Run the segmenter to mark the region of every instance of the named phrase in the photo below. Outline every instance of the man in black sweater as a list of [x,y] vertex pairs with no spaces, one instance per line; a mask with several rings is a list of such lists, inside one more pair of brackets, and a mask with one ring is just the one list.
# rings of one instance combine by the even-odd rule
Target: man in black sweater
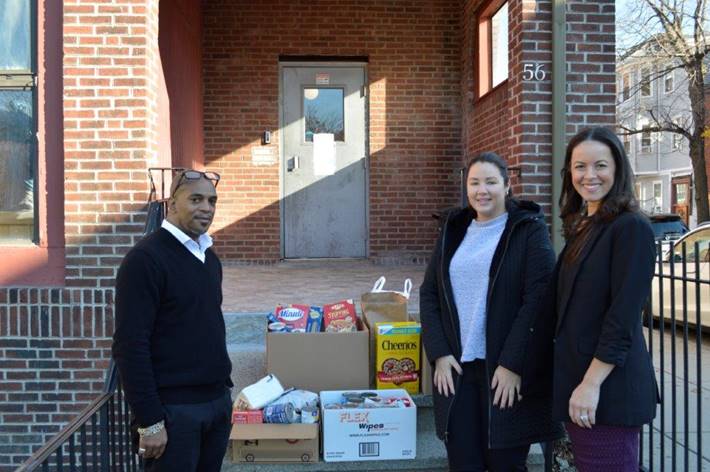
[[160,229],[141,240],[126,255],[118,272],[116,284],[116,327],[113,339],[113,356],[118,367],[126,397],[131,407],[138,436],[138,451],[146,460],[146,471],[219,471],[225,454],[230,428],[231,404],[231,363],[226,350],[225,327],[222,311],[222,269],[219,259],[210,248],[212,240],[206,233],[212,221],[216,207],[218,174],[187,170],[176,175],[172,184],[167,217]]

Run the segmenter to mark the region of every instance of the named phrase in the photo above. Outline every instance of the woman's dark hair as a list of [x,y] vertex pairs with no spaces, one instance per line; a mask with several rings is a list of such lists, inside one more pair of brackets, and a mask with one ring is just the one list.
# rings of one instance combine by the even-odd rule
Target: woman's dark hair
[[[638,204],[633,190],[634,178],[633,173],[622,143],[616,135],[607,128],[595,127],[582,130],[569,141],[566,151],[564,166],[562,173],[562,187],[559,202],[564,236],[569,244],[565,259],[570,262],[576,260],[590,236],[601,223],[610,221],[621,213],[629,211],[638,211]],[[594,141],[604,144],[609,148],[615,164],[614,182],[611,188],[592,217],[586,218],[585,203],[575,189],[572,182],[570,165],[573,151],[580,144],[586,141]]]
[[488,163],[492,164],[498,168],[504,181],[504,185],[508,185],[509,181],[508,168],[506,161],[499,155],[493,152],[482,152],[469,159],[466,165],[465,178],[465,182],[468,182],[468,176],[471,168],[474,164],[481,163]]

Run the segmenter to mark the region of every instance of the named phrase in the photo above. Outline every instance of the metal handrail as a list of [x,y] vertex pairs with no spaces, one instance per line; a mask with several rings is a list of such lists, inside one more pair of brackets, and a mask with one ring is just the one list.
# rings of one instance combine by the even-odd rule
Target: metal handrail
[[68,424],[56,435],[48,442],[38,450],[19,467],[15,472],[28,472],[33,471],[52,456],[67,440],[83,426],[86,425],[93,415],[97,413],[109,400],[113,396],[115,392],[107,393],[105,392],[95,399],[94,401],[81,411],[77,417]]

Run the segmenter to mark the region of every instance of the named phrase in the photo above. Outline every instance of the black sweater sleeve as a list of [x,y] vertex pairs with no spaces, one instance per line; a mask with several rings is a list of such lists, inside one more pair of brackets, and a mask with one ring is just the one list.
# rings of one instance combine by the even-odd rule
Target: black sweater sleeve
[[158,394],[151,358],[150,340],[160,301],[161,288],[164,283],[156,262],[146,251],[134,248],[125,257],[118,271],[116,286],[115,325],[112,350],[114,359],[117,364],[126,396],[140,426],[145,427],[156,423],[164,418],[162,404]]

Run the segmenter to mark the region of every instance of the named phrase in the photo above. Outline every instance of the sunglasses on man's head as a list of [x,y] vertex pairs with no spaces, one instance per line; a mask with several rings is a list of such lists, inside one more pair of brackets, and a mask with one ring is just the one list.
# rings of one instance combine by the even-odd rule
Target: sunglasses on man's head
[[178,181],[173,190],[172,194],[174,195],[179,187],[186,181],[191,181],[200,180],[202,177],[212,182],[216,189],[216,187],[220,179],[220,175],[215,172],[204,172],[193,170],[189,170],[181,173]]

